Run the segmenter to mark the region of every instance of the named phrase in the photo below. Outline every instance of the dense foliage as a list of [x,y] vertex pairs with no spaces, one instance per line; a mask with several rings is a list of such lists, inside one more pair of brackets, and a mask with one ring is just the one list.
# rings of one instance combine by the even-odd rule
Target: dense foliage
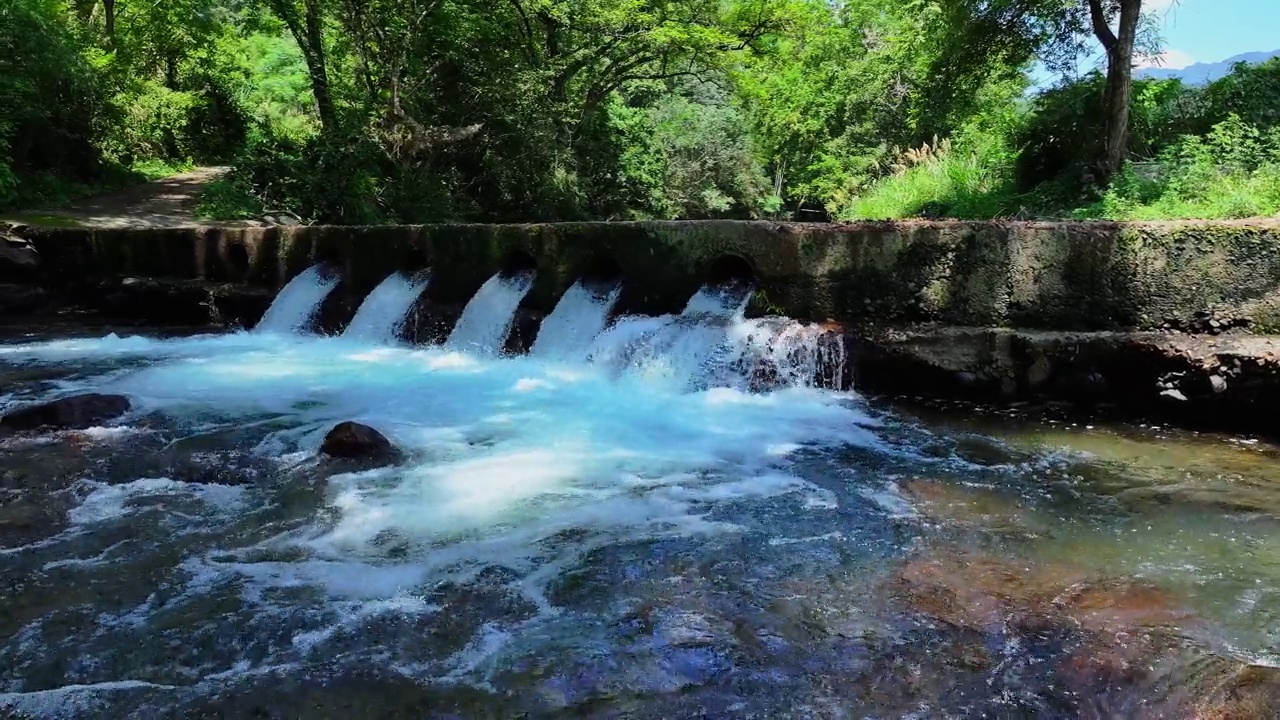
[[[40,205],[197,163],[226,163],[235,170],[207,191],[200,211],[211,217],[253,217],[267,210],[290,210],[311,221],[344,222],[752,217],[1225,217],[1276,213],[1280,107],[1280,60],[1237,71],[1205,88],[1185,87],[1176,81],[1131,83],[1126,169],[1113,173],[1104,163],[1115,115],[1114,73],[1069,74],[1104,39],[1093,17],[1131,21],[1135,0],[233,0],[9,0],[0,17],[0,209]],[[1048,90],[1030,92],[1027,73],[1038,62],[1067,78]],[[1130,31],[1137,53],[1158,49],[1151,24]]]

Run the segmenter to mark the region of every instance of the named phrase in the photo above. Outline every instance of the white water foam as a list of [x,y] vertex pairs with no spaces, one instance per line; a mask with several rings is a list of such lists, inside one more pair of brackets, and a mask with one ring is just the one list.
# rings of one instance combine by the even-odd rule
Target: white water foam
[[377,286],[366,298],[341,336],[346,339],[365,343],[384,344],[395,342],[410,310],[428,285],[426,277],[411,279],[400,273],[394,273]]
[[732,283],[723,285],[708,285],[701,288],[690,298],[681,314],[687,317],[708,316],[730,319],[741,318],[750,300],[752,287],[738,283]]
[[623,375],[677,392],[718,387],[731,387],[748,390],[764,390],[779,387],[825,387],[839,390],[845,388],[846,358],[843,340],[839,333],[777,317],[748,320],[741,317],[750,293],[740,286],[704,287],[693,297],[679,316],[621,318],[595,339],[588,354],[591,362],[614,374]]
[[96,716],[102,711],[101,695],[115,693],[144,690],[173,690],[174,686],[134,680],[122,680],[84,685],[70,685],[43,691],[0,693],[0,707],[29,717],[52,718],[78,718]]
[[15,364],[52,363],[80,361],[121,361],[138,358],[151,360],[175,357],[193,357],[258,348],[269,348],[277,342],[272,336],[241,332],[224,334],[207,334],[170,338],[153,338],[138,336],[122,337],[114,333],[98,338],[82,338],[0,346],[0,361]]
[[327,272],[320,266],[313,266],[292,279],[279,293],[261,320],[254,328],[254,332],[295,333],[303,331],[310,322],[322,302],[337,285],[340,280],[337,276]]
[[[388,547],[406,549],[416,571],[396,582],[411,583],[459,562],[491,562],[530,569],[551,557],[567,562],[583,548],[615,538],[715,530],[702,516],[713,504],[765,494],[797,494],[801,505],[811,493],[784,471],[793,451],[817,443],[879,444],[869,420],[846,395],[798,386],[759,395],[728,387],[683,394],[630,377],[615,379],[588,364],[573,368],[528,357],[486,359],[441,348],[363,348],[331,339],[282,338],[274,349],[159,364],[117,381],[107,389],[127,392],[151,410],[181,414],[197,407],[235,425],[262,413],[289,415],[293,427],[274,433],[270,451],[283,455],[317,447],[325,430],[340,420],[354,419],[380,428],[415,459],[406,465],[332,478],[328,502],[337,519],[307,535],[282,541],[305,549],[318,561],[316,582],[335,580],[328,572],[347,563],[385,564]],[[576,548],[546,546],[560,532],[588,528],[595,537]],[[311,572],[292,562],[291,572]]]
[[233,512],[241,507],[244,489],[239,487],[190,483],[164,478],[147,478],[114,485],[90,481],[85,481],[84,486],[90,490],[78,506],[68,511],[68,518],[73,525],[85,525],[116,518],[127,513],[130,506],[134,500],[145,497],[175,496],[197,499],[209,509],[224,513]]
[[466,306],[447,342],[449,347],[482,355],[491,356],[500,353],[515,318],[516,311],[521,301],[533,286],[534,273],[530,271],[513,274],[495,274],[479,289]]
[[604,330],[610,314],[620,295],[621,285],[615,285],[603,293],[591,289],[577,281],[568,289],[551,314],[544,319],[530,353],[533,357],[565,361],[585,359],[594,339]]

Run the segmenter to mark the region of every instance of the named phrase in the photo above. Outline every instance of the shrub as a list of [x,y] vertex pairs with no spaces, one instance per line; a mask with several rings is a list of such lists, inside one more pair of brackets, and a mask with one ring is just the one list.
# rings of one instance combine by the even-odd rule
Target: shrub
[[1280,128],[1263,131],[1233,115],[1214,126],[1206,136],[1186,135],[1161,157],[1158,173],[1153,177],[1142,177],[1131,167],[1114,181],[1099,201],[1077,212],[1077,217],[1139,220],[1160,219],[1225,219],[1275,215],[1280,209]]

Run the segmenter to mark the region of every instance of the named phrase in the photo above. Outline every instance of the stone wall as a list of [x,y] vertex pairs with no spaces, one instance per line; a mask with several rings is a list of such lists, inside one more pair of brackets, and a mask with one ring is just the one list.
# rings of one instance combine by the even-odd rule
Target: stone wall
[[897,325],[935,322],[954,325],[1062,330],[1135,330],[1194,327],[1209,321],[1261,331],[1280,329],[1280,222],[1118,223],[927,222],[836,224],[710,221],[698,222],[600,223],[140,230],[31,229],[27,234],[39,251],[51,289],[70,288],[127,277],[182,280],[271,291],[314,262],[331,262],[344,272],[346,295],[359,297],[392,271],[432,269],[428,298],[443,304],[463,303],[495,270],[516,265],[537,267],[538,280],[526,303],[528,310],[548,312],[567,285],[583,274],[621,274],[626,280],[621,310],[653,313],[677,310],[708,277],[727,272],[753,272],[759,287],[751,309],[806,319]]

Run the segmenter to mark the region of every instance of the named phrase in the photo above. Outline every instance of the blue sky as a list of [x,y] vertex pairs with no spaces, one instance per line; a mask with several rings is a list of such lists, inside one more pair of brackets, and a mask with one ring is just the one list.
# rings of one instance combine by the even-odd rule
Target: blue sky
[[1178,68],[1197,62],[1217,62],[1242,52],[1280,50],[1280,0],[1146,0],[1143,7],[1156,14],[1163,24],[1166,49],[1163,66]]

